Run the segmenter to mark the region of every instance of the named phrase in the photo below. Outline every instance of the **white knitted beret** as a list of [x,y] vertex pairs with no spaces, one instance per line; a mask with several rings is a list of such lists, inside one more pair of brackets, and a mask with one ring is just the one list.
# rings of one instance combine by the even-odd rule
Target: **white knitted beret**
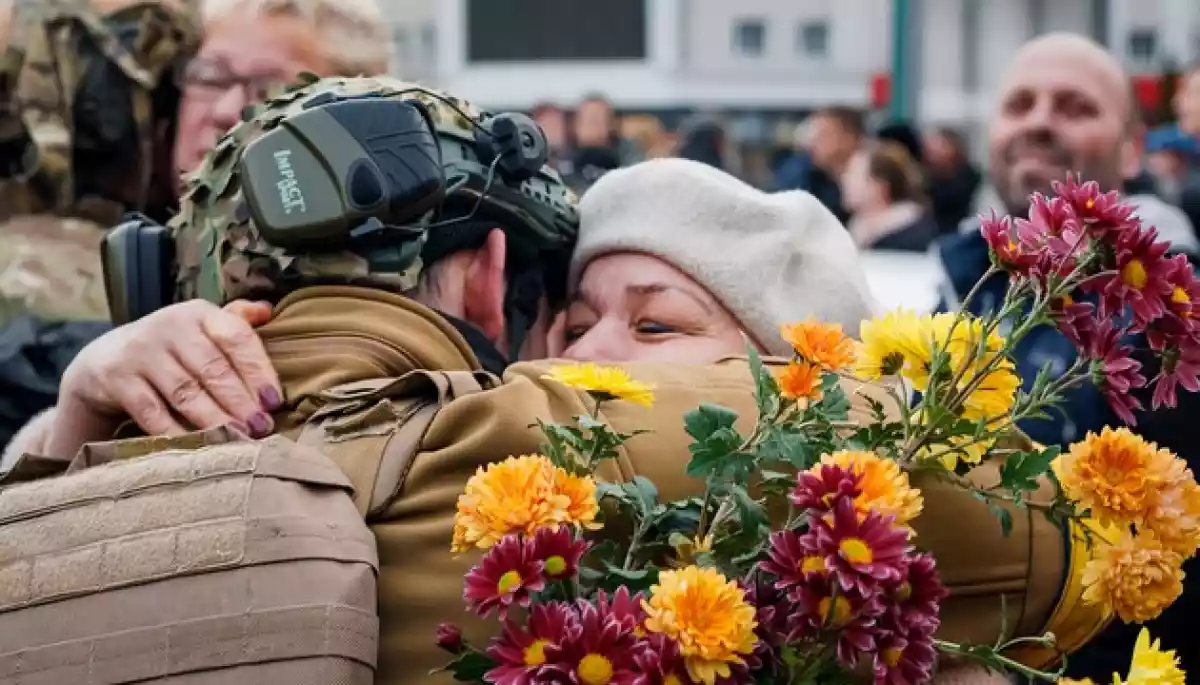
[[585,266],[596,257],[621,252],[647,253],[666,261],[707,288],[770,354],[786,357],[792,353],[778,332],[781,324],[809,319],[841,324],[846,333],[857,338],[860,322],[878,312],[853,243],[842,223],[811,194],[801,191],[765,193],[709,165],[682,159],[655,159],[607,173],[582,196],[580,236],[572,260],[568,285],[574,293]]

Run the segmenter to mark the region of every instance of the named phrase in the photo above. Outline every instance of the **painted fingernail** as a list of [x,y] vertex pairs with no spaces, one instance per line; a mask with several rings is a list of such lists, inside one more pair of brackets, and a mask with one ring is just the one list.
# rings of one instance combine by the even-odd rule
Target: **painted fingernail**
[[283,403],[282,398],[277,390],[272,387],[265,387],[259,391],[259,399],[264,409],[268,411],[274,411],[280,408]]
[[269,435],[273,427],[273,422],[270,416],[264,413],[260,412],[250,417],[247,423],[251,431],[251,435],[255,437],[263,437]]

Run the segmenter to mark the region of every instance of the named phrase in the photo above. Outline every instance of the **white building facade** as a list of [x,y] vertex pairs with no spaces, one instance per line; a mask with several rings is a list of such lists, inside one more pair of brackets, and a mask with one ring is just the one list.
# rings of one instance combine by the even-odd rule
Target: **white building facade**
[[[568,105],[593,92],[603,92],[621,108],[645,110],[683,109],[804,110],[829,104],[870,107],[874,82],[889,71],[892,48],[892,0],[493,0],[381,0],[392,23],[397,74],[443,87],[489,107],[526,108],[541,101]],[[1135,73],[1156,73],[1165,63],[1184,64],[1200,57],[1200,0],[920,0],[916,20],[920,25],[919,116],[926,121],[975,122],[987,113],[1003,64],[1023,42],[1040,33],[1064,29],[1091,35],[1108,44]]]

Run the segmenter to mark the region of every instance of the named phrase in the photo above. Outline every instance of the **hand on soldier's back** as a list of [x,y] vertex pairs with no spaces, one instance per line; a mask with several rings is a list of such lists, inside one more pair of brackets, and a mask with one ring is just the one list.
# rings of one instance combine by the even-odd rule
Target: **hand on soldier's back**
[[60,415],[65,420],[69,415],[76,428],[64,431],[80,442],[107,439],[126,415],[149,435],[178,434],[190,428],[205,429],[234,424],[256,436],[268,435],[273,427],[270,412],[283,403],[278,378],[254,329],[271,318],[271,305],[262,302],[234,301],[223,309],[204,301],[196,300],[169,306],[142,319],[110,331],[86,347],[65,372],[60,397]]

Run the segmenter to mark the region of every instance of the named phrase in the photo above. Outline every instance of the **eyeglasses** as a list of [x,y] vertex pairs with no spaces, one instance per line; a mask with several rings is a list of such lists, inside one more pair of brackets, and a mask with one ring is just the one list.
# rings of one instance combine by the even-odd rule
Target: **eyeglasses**
[[189,63],[183,74],[183,86],[213,99],[239,87],[247,102],[257,103],[265,100],[272,88],[286,80],[278,74],[237,75],[225,60],[194,59]]

